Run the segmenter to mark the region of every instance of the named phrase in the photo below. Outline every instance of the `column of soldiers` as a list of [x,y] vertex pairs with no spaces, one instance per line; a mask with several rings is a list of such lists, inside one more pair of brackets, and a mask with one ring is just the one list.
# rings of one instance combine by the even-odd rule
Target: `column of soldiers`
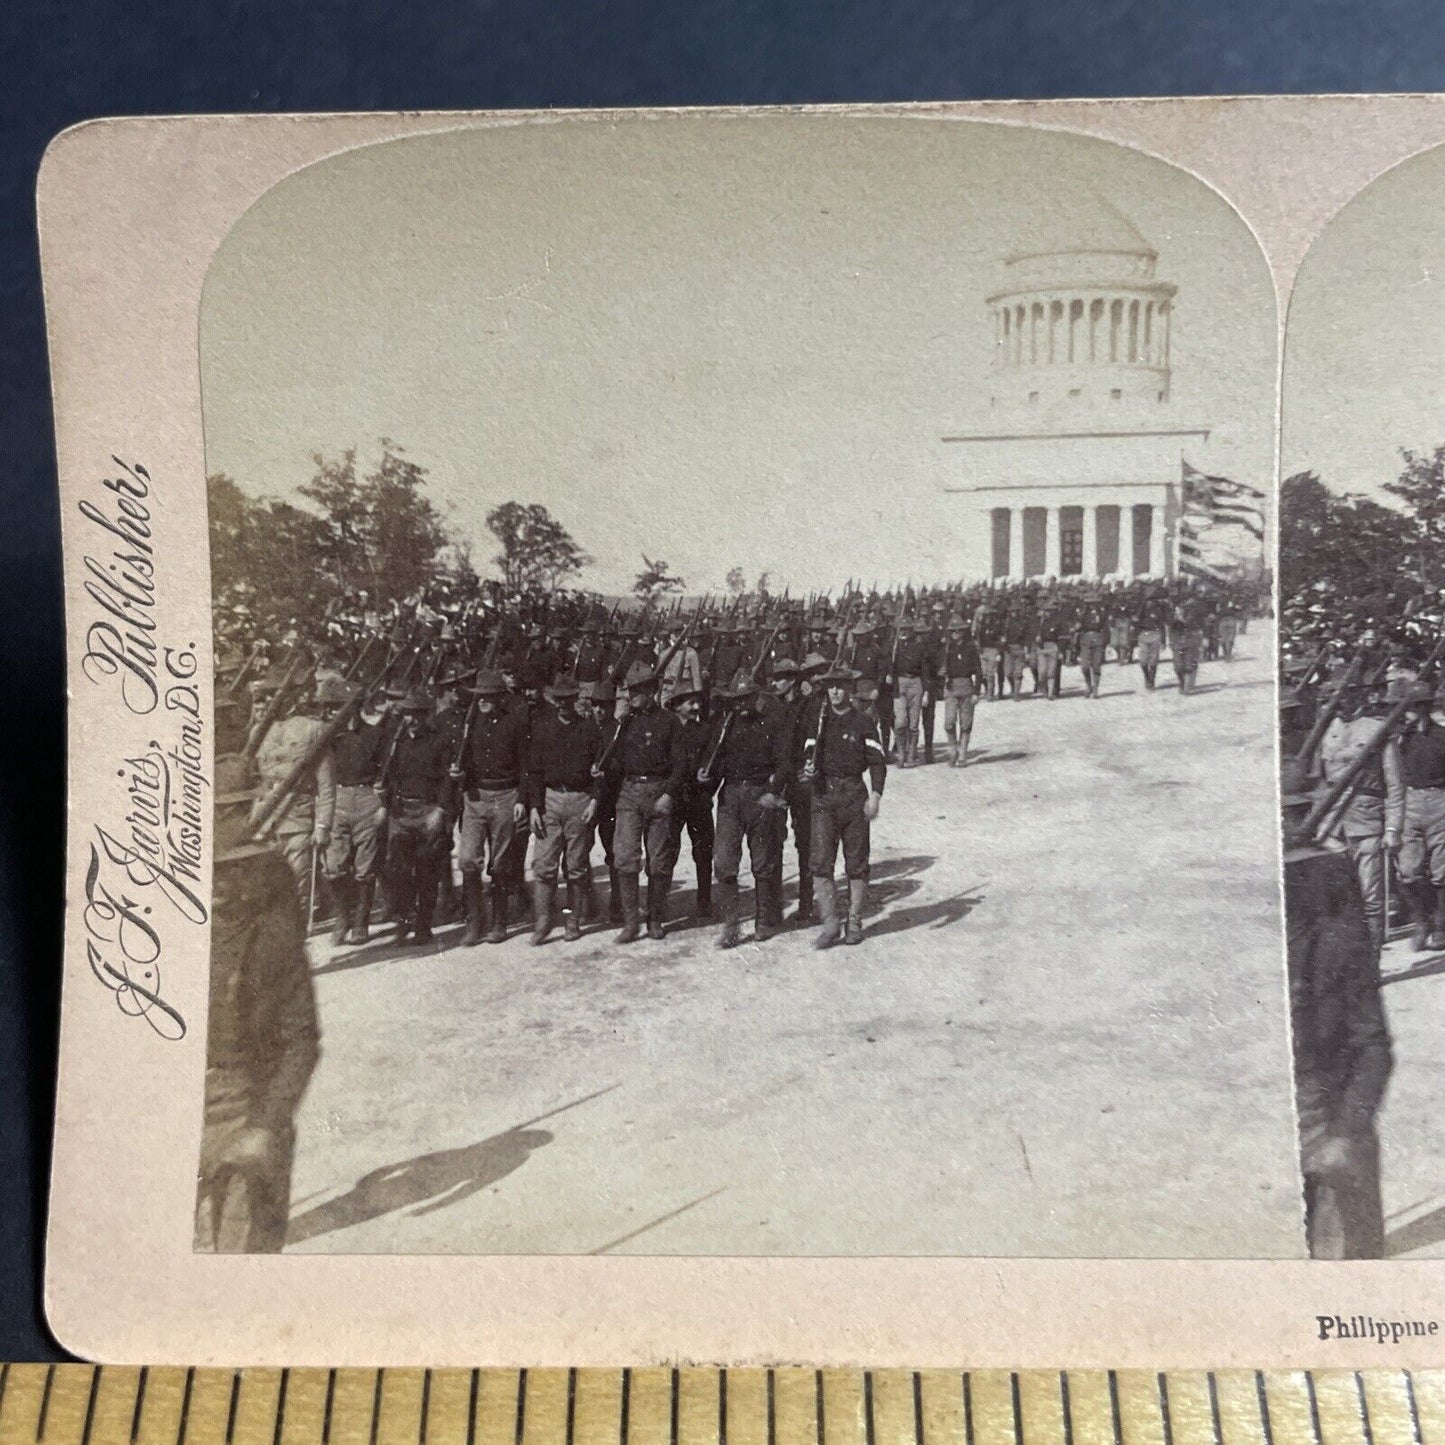
[[[526,917],[539,943],[560,923],[570,940],[602,916],[590,868],[594,840],[600,840],[608,877],[607,916],[623,942],[663,935],[683,833],[693,854],[699,918],[712,917],[715,880],[724,916],[737,869],[733,853],[745,835],[755,868],[756,938],[766,941],[784,927],[783,861],[789,827],[799,880],[795,920],[833,942],[828,901],[814,879],[833,877],[835,813],[819,801],[834,792],[839,757],[879,796],[888,762],[907,769],[934,763],[940,700],[948,765],[966,767],[979,701],[1061,698],[1064,669],[1079,667],[1085,698],[1098,698],[1104,662],[1136,663],[1151,690],[1166,644],[1185,694],[1213,646],[1226,658],[1254,605],[1244,588],[1169,585],[972,587],[881,595],[849,588],[841,599],[767,599],[641,615],[573,596],[524,608],[416,600],[411,613],[334,612],[320,641],[301,640],[249,684],[254,708],[246,750],[272,793],[305,764],[274,832],[309,920],[329,909],[338,944],[368,943],[379,909],[400,942],[429,943],[438,917],[464,920],[463,946],[500,942]],[[846,674],[850,706],[877,744],[865,759],[841,742],[820,774],[808,747],[831,726],[834,683]],[[235,650],[217,685],[233,697],[259,668],[257,652]],[[739,762],[736,748],[756,733],[763,718],[781,756],[762,774],[755,754]],[[728,784],[766,782],[755,808],[732,810]],[[867,869],[845,848],[845,872],[855,882]],[[736,942],[735,921],[723,916],[722,941]]]

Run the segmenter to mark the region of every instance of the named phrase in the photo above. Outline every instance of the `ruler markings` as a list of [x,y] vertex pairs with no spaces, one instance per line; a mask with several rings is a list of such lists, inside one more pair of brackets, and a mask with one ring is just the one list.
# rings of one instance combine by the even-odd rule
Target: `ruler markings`
[[1445,1445],[1445,1372],[1365,1371],[984,1371],[665,1367],[638,1369],[202,1369],[0,1364],[0,1445],[469,1445]]
[[870,1371],[864,1374],[865,1438],[867,1445],[914,1445],[917,1427],[912,1376],[899,1371]]
[[1368,1370],[1358,1374],[1365,1415],[1369,1424],[1371,1445],[1413,1445],[1414,1427],[1404,1385],[1404,1372],[1397,1370]]
[[720,1389],[719,1372],[699,1367],[683,1367],[676,1372],[676,1437],[690,1445],[716,1445],[720,1423]]
[[822,1370],[822,1399],[824,1414],[824,1428],[827,1445],[864,1445],[865,1433],[863,1376],[860,1371],[835,1368]]

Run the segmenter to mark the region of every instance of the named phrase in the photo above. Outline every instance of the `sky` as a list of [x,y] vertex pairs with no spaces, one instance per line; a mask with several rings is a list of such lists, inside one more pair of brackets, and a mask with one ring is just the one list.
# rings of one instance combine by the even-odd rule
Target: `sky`
[[428,469],[430,491],[484,573],[495,548],[484,514],[506,499],[545,504],[595,560],[580,582],[603,592],[628,590],[646,555],[666,560],[694,592],[720,589],[731,566],[801,591],[841,586],[847,578],[928,581],[958,577],[965,500],[942,492],[966,479],[944,436],[997,425],[988,412],[992,325],[984,298],[1000,278],[1002,258],[1038,237],[1085,231],[1101,199],[1123,212],[1159,252],[1157,276],[1178,284],[1167,424],[1215,429],[1196,465],[1267,488],[1273,480],[1275,300],[1263,258],[1244,224],[1222,199],[1189,174],[1121,146],[1067,134],[964,120],[798,116],[560,121],[453,131],[351,150],[287,177],[236,222],[205,280],[200,338],[207,463],[256,495],[288,496],[312,475],[312,454],[356,447],[364,463],[388,436]]
[[1445,441],[1445,149],[1437,149],[1400,164],[1352,199],[1315,240],[1299,271],[1288,313],[1281,426],[1282,476],[1312,469],[1335,492],[1360,492],[1389,503],[1379,489],[1401,472],[1401,448],[1428,452]]

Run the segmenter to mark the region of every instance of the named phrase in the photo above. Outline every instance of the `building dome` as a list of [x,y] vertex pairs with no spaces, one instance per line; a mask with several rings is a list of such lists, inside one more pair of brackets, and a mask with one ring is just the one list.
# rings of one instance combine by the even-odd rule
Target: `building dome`
[[1169,339],[1176,286],[1156,277],[1157,252],[1124,215],[1099,197],[1084,202],[1040,206],[1004,263],[1000,285],[986,298],[993,318],[994,354],[992,397],[993,405],[1075,411],[1093,421],[1108,416],[1110,408],[1160,405],[1168,400],[1170,383]]

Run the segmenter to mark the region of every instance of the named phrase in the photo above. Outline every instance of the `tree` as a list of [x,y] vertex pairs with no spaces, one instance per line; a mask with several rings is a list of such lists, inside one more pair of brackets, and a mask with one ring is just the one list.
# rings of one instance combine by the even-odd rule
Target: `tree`
[[671,575],[666,560],[650,560],[643,554],[644,570],[638,574],[633,586],[633,593],[645,603],[654,602],[664,595],[681,592],[685,584],[684,579]]
[[504,581],[509,590],[518,591],[531,587],[556,588],[567,577],[579,572],[592,561],[544,506],[509,501],[487,513],[486,524],[501,544],[501,550],[492,560],[502,571]]
[[[1418,546],[1416,525],[1406,513],[1355,494],[1332,494],[1314,472],[1300,472],[1283,481],[1280,494],[1280,595],[1288,598],[1308,590],[1320,590],[1356,598],[1393,590],[1412,562]],[[1400,495],[1393,483],[1386,489]]]
[[433,503],[422,492],[427,472],[390,439],[382,439],[382,457],[376,469],[359,479],[354,448],[333,459],[315,454],[316,475],[297,490],[320,507],[326,523],[326,541],[313,564],[325,568],[340,587],[362,587],[382,600],[407,597],[426,585],[436,570],[438,555],[451,540]]
[[742,596],[747,590],[746,578],[742,566],[733,566],[726,575],[725,582],[727,593],[734,597]]

